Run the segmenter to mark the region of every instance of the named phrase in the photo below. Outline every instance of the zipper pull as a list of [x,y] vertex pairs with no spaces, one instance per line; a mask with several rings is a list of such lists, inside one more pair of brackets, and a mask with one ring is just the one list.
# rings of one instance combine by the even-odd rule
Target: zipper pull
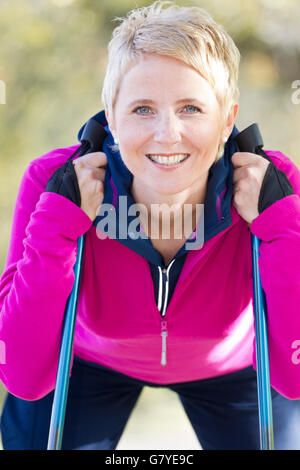
[[163,366],[165,366],[167,363],[167,355],[166,357],[167,352],[166,339],[168,335],[167,328],[167,320],[166,322],[165,320],[161,322],[161,329],[162,345],[161,364]]

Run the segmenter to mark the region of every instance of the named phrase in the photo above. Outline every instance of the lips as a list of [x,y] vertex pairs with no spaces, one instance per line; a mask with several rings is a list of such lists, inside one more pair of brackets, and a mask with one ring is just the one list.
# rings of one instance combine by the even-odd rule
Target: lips
[[187,153],[183,152],[178,152],[176,153],[172,153],[168,154],[168,153],[150,154],[146,154],[146,156],[156,155],[157,156],[164,156],[168,157],[180,155],[188,155]]
[[180,153],[182,154],[176,153],[178,154],[167,154],[169,155],[163,154],[147,154],[146,156],[154,163],[164,166],[172,166],[177,165],[183,162],[188,158],[189,158],[190,154],[184,153]]

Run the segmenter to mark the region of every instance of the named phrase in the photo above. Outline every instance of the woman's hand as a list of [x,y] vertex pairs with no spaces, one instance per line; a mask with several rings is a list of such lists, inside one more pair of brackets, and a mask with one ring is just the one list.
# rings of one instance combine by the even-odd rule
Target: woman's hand
[[259,215],[258,208],[258,202],[262,184],[267,168],[270,163],[267,159],[252,153],[242,152],[237,152],[232,155],[232,163],[234,167],[233,184],[233,204],[240,216],[250,224]]
[[73,164],[76,174],[81,197],[81,209],[89,216],[92,221],[94,221],[101,205],[103,201],[104,193],[105,168],[107,164],[107,158],[104,152],[95,152],[83,156],[73,160]]

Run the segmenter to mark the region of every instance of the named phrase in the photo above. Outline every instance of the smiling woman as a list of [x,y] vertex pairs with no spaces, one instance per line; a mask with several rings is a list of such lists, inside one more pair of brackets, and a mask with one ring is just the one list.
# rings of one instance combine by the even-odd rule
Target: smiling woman
[[[165,9],[163,5],[173,2],[156,2],[151,6],[128,13],[127,19],[117,18],[121,23],[114,31],[108,47],[109,55],[107,68],[103,84],[102,95],[102,101],[108,115],[112,118],[114,106],[119,96],[120,83],[128,71],[149,55],[162,56],[166,59],[171,58],[176,59],[187,66],[182,74],[189,68],[191,74],[192,70],[202,77],[212,88],[222,110],[222,120],[226,122],[229,112],[239,99],[238,81],[240,54],[232,39],[221,25],[217,24],[205,10],[197,7],[181,8],[175,5]],[[163,86],[157,76],[152,91],[168,90],[169,84],[166,78],[167,89]],[[143,101],[137,100],[133,103],[127,105],[131,106],[136,102],[140,104],[153,104],[152,100],[143,95]],[[179,77],[172,75],[170,84],[185,85]],[[222,156],[223,143],[221,140],[218,157]],[[132,91],[136,99],[136,93],[141,89],[132,87]],[[188,94],[180,97],[180,101],[191,95],[187,86]],[[187,104],[195,104],[188,99]],[[151,66],[147,68],[149,74]],[[197,92],[193,99],[197,99]],[[153,78],[148,76],[150,82]],[[202,107],[203,103],[197,102]]]
[[[183,209],[186,204],[194,205],[193,216],[196,212],[196,204],[204,204],[209,170],[213,163],[223,155],[224,145],[232,131],[238,110],[237,100],[239,93],[237,84],[238,76],[239,52],[229,35],[203,10],[196,8],[172,9],[172,22],[168,21],[170,10],[164,10],[154,5],[145,19],[143,9],[135,12],[115,30],[109,46],[108,64],[102,91],[102,100],[106,109],[106,118],[118,149],[126,166],[134,176],[131,189],[135,201],[147,207],[147,217],[141,216],[142,224],[150,229],[153,222],[152,204],[179,204]],[[186,240],[179,241],[172,237],[165,241],[162,237],[151,241],[153,245],[163,256],[167,265]],[[174,233],[174,219],[169,233]],[[195,215],[193,229],[198,225]],[[126,30],[127,42],[123,41]],[[157,35],[159,29],[165,33]],[[160,13],[158,18],[155,12]]]
[[[185,242],[185,236],[180,239],[174,237],[176,217],[170,220],[169,235],[166,239],[162,230],[161,213],[155,221],[153,205],[157,204],[180,205],[183,214],[185,206],[192,205],[196,214],[196,204],[204,204],[208,177],[210,167],[215,162],[222,133],[231,134],[234,117],[231,111],[225,131],[222,127],[222,111],[213,90],[205,79],[196,71],[178,59],[154,54],[145,54],[143,58],[126,73],[122,80],[114,108],[114,119],[107,112],[107,119],[112,133],[118,136],[119,147],[124,163],[133,175],[131,191],[135,201],[147,208],[147,215],[142,211],[140,215],[143,226],[148,228],[147,234],[153,233],[153,226],[161,226],[161,236],[155,239],[151,237],[152,244],[162,255],[167,266]],[[147,100],[139,100],[140,106],[128,104],[136,94],[136,90],[142,91]],[[194,216],[193,231],[198,223]],[[195,95],[191,100],[186,98],[190,94]]]
[[[0,284],[0,337],[5,345],[5,363],[0,364],[0,377],[9,391],[0,422],[4,449],[46,449],[65,306],[73,284],[78,238],[85,234],[85,248],[81,275],[73,358],[62,449],[115,449],[143,387],[165,387],[177,393],[203,449],[258,449],[260,445],[254,349],[253,300],[250,232],[262,240],[260,247],[261,276],[268,307],[269,348],[276,449],[299,449],[300,377],[292,346],[300,329],[300,172],[290,159],[278,151],[268,150],[261,155],[237,151],[235,122],[238,110],[238,78],[239,52],[230,36],[201,7],[178,7],[172,2],[159,2],[131,11],[114,31],[109,46],[108,64],[101,97],[105,108],[79,130],[80,145],[54,150],[32,161],[24,174],[17,199],[8,256]],[[115,212],[114,236],[99,234],[99,213],[104,206]],[[169,236],[153,238],[151,223],[158,224],[170,207],[176,207],[170,218]],[[101,151],[88,152],[87,133],[91,122],[101,139]],[[131,237],[132,209],[137,206],[144,208],[134,222],[148,228],[142,237]],[[191,227],[175,238],[175,224],[181,222],[187,206]],[[187,248],[185,241],[196,239],[199,231],[203,231],[203,243]],[[196,217],[198,205],[204,205],[203,218]]]
[[[209,167],[216,161],[218,150],[223,143],[223,139],[231,134],[237,112],[238,104],[234,106],[223,125],[223,109],[219,103],[212,87],[196,70],[177,59],[160,55],[147,53],[125,74],[120,84],[112,115],[107,111],[106,115],[111,132],[117,136],[122,159],[134,176],[132,190],[136,200],[147,205],[156,201],[183,204],[198,201],[204,202]],[[129,104],[136,95],[136,89],[148,98],[139,100],[140,106]],[[174,160],[173,155],[181,156],[180,162]],[[192,99],[184,98],[193,95]]]

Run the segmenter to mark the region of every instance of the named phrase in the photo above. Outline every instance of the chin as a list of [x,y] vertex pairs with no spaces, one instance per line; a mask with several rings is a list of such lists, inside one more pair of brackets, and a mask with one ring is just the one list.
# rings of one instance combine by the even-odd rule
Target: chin
[[187,186],[165,186],[161,185],[152,189],[156,192],[162,195],[163,196],[172,196],[182,192],[186,190],[187,188]]

